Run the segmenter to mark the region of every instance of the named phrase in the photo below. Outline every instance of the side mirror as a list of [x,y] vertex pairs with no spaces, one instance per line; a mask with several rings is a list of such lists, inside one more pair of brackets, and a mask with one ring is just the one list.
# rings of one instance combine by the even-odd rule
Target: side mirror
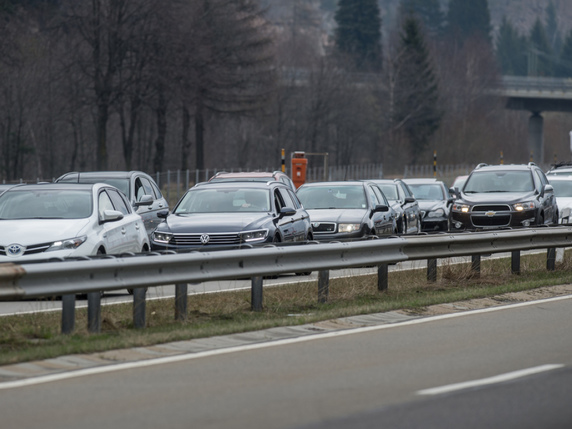
[[554,189],[552,185],[548,184],[547,183],[544,187],[544,192],[547,193],[554,193]]
[[104,210],[100,219],[100,223],[112,222],[121,220],[125,216],[121,212],[114,210]]
[[280,219],[287,216],[293,216],[296,214],[296,210],[293,208],[287,207],[283,207],[280,211],[279,215],[279,219]]
[[167,218],[169,214],[169,210],[162,210],[157,212],[157,217],[160,218],[166,219]]
[[380,204],[378,205],[377,205],[372,209],[370,214],[370,218],[372,217],[374,213],[381,212],[387,212],[389,211],[389,207],[385,205]]
[[458,198],[460,193],[458,188],[449,188],[449,192],[454,198]]
[[137,207],[144,206],[148,206],[153,204],[153,196],[151,195],[143,195],[139,200],[134,203],[134,207],[139,208]]
[[404,202],[405,204],[410,203],[415,203],[416,201],[417,200],[413,197],[406,197],[404,200]]

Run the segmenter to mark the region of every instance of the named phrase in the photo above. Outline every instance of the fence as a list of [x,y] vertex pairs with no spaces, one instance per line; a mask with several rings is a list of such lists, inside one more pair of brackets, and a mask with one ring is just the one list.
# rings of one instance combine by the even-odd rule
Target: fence
[[437,275],[437,259],[472,255],[472,270],[480,272],[480,255],[512,251],[512,273],[520,273],[520,251],[547,248],[547,269],[555,270],[556,248],[569,246],[572,242],[572,227],[558,226],[487,232],[474,232],[393,237],[382,239],[340,243],[324,243],[310,242],[303,245],[277,246],[208,252],[174,253],[163,254],[155,253],[128,256],[20,264],[0,264],[0,300],[9,300],[62,295],[62,333],[70,333],[73,329],[75,314],[75,294],[88,294],[88,328],[90,332],[99,332],[101,327],[100,306],[101,292],[127,288],[133,290],[133,310],[134,326],[142,329],[145,325],[145,295],[147,287],[176,284],[175,319],[185,319],[187,311],[187,283],[242,278],[251,278],[251,310],[260,311],[263,305],[263,277],[284,273],[318,271],[318,302],[327,302],[329,270],[355,267],[378,266],[378,290],[388,289],[388,264],[411,260],[427,260],[427,279],[435,282]]

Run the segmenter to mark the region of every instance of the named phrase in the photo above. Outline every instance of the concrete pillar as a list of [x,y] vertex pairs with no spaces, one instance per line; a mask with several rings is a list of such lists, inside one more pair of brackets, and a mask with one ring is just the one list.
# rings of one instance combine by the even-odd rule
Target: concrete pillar
[[544,161],[543,123],[543,117],[537,112],[533,112],[529,119],[528,130],[529,128],[529,134],[528,138],[529,146],[529,151],[533,156],[533,161],[538,164],[543,163]]

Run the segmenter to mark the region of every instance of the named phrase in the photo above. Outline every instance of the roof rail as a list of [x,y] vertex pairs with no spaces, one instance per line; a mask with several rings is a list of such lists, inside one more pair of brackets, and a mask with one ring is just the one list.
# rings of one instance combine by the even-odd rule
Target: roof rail
[[551,166],[554,170],[555,169],[562,167],[567,167],[572,166],[572,161],[562,161],[557,163],[551,164]]
[[526,165],[531,166],[537,166],[537,164],[533,162],[530,162]]
[[474,168],[477,169],[484,167],[489,165],[486,163],[480,163]]

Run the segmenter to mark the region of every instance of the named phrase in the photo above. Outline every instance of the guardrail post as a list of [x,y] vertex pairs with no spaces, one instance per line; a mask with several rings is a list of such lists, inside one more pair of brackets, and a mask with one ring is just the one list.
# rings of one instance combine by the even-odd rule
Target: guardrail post
[[516,251],[512,251],[511,254],[511,270],[512,274],[516,274],[519,275],[520,273],[520,251],[518,250]]
[[62,317],[61,334],[69,334],[74,331],[75,325],[75,312],[76,294],[68,294],[66,295],[62,295]]
[[427,281],[430,282],[436,282],[437,280],[437,259],[428,259],[427,262]]
[[262,311],[263,307],[263,276],[256,276],[251,278],[251,311]]
[[175,320],[183,321],[187,319],[187,305],[188,283],[183,283],[181,284],[175,284]]
[[98,290],[97,292],[91,292],[87,294],[88,302],[88,307],[87,311],[88,319],[88,331],[91,333],[100,333],[101,329],[101,294]]
[[555,271],[556,253],[556,248],[548,248],[547,251],[547,270],[551,271]]
[[133,288],[133,319],[134,327],[138,329],[145,327],[146,323],[146,296],[147,288]]
[[382,264],[378,266],[378,291],[384,291],[388,289],[388,264]]
[[478,276],[480,276],[481,268],[481,255],[472,255],[471,267],[471,271]]
[[318,273],[318,303],[326,303],[328,299],[329,293],[329,270],[320,270]]

